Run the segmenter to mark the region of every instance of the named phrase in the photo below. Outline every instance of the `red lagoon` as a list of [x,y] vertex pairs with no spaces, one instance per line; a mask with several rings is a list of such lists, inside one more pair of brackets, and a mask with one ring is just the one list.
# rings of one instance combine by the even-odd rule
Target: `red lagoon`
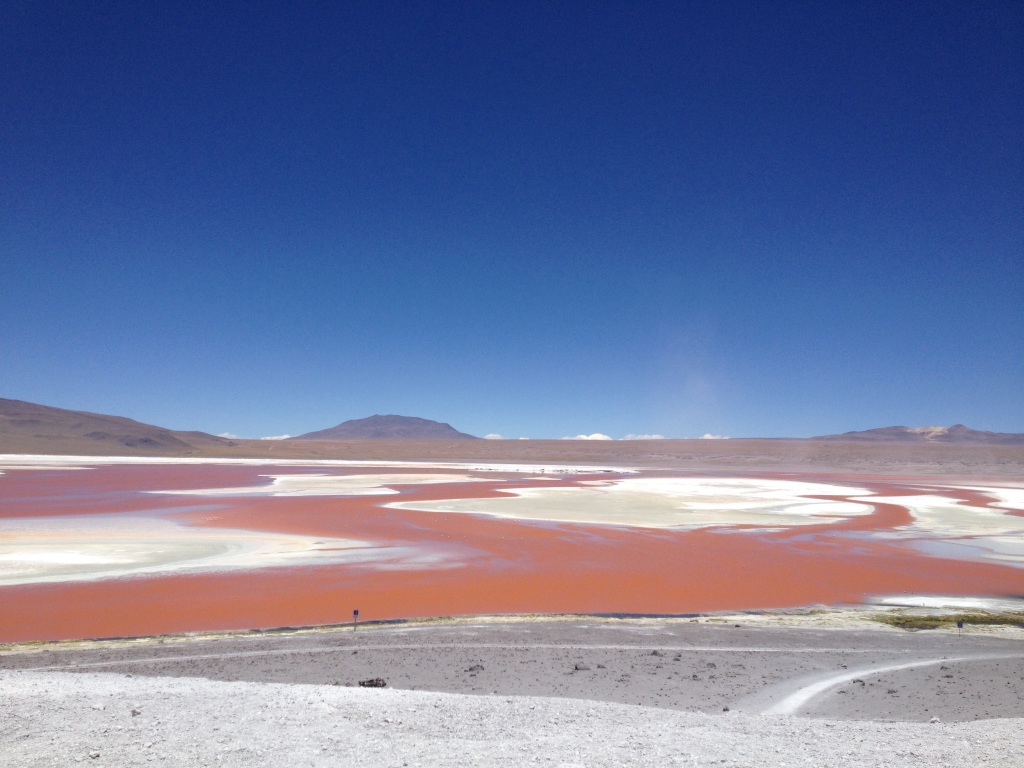
[[[860,603],[872,595],[918,594],[1006,596],[1024,594],[1024,571],[1008,565],[925,555],[911,539],[880,536],[910,522],[910,511],[897,503],[871,503],[873,513],[830,522],[769,531],[738,526],[682,530],[517,520],[470,514],[402,510],[385,507],[388,502],[499,497],[514,488],[571,486],[608,476],[577,475],[543,479],[493,472],[470,473],[486,481],[395,487],[399,496],[173,496],[150,491],[242,487],[270,484],[267,475],[424,472],[422,468],[183,465],[124,465],[84,469],[8,470],[0,478],[0,525],[16,519],[104,515],[168,517],[188,527],[215,527],[362,540],[390,546],[414,545],[442,553],[461,552],[453,561],[393,569],[371,563],[219,570],[183,575],[145,575],[0,587],[1,642],[133,636],[183,632],[342,623],[358,608],[361,620],[480,614],[549,613],[678,614]],[[785,479],[850,485],[853,496],[865,489],[884,497],[922,493],[922,483],[909,478],[785,475]],[[976,491],[960,491],[960,502],[982,505],[992,501]]]

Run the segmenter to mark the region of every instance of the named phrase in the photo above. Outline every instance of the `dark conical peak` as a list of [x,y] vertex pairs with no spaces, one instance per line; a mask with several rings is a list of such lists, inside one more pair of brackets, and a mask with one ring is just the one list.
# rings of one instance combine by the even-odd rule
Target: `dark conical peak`
[[477,439],[475,436],[460,432],[448,424],[417,417],[390,414],[388,415],[375,415],[365,418],[346,421],[334,427],[300,435],[291,439],[322,440],[383,439],[420,439],[443,440]]

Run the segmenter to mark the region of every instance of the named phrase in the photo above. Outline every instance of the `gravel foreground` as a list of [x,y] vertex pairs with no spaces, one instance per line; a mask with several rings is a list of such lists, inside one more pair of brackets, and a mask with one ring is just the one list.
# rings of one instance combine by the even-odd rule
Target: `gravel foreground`
[[4,765],[47,766],[80,762],[92,765],[269,766],[411,766],[542,765],[563,766],[782,765],[917,766],[1024,765],[1020,718],[964,723],[879,723],[726,713],[715,715],[573,699],[491,696],[273,683],[223,682],[191,678],[141,678],[121,674],[8,671],[0,674],[0,735]]
[[[340,628],[45,644],[0,649],[0,766],[149,766],[616,766],[1024,766],[1024,633],[1012,628],[907,633],[864,620],[861,612],[818,612],[801,615],[713,617],[700,619],[486,618],[354,628]],[[359,687],[359,681],[386,677],[386,688]]]

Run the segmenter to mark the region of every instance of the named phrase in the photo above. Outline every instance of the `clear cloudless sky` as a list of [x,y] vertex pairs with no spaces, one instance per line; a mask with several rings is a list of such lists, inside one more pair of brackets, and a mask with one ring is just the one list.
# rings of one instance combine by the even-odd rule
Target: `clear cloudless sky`
[[304,432],[380,412],[443,420],[466,432],[540,438],[581,434],[804,436],[890,425],[966,424],[977,429],[1024,432],[1024,2],[485,2],[46,2],[11,0],[0,10],[0,396],[129,417],[164,426],[254,437]]

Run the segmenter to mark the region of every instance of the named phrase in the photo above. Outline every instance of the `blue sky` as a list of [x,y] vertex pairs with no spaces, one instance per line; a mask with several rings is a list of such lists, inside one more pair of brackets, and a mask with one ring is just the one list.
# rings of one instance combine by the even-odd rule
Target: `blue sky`
[[251,436],[293,434],[380,412],[444,420],[465,431],[540,438],[581,434],[804,436],[888,425],[966,424],[981,429],[1024,432],[1024,5],[1018,3],[687,3],[14,3],[0,14],[0,396],[126,416],[161,425]]

